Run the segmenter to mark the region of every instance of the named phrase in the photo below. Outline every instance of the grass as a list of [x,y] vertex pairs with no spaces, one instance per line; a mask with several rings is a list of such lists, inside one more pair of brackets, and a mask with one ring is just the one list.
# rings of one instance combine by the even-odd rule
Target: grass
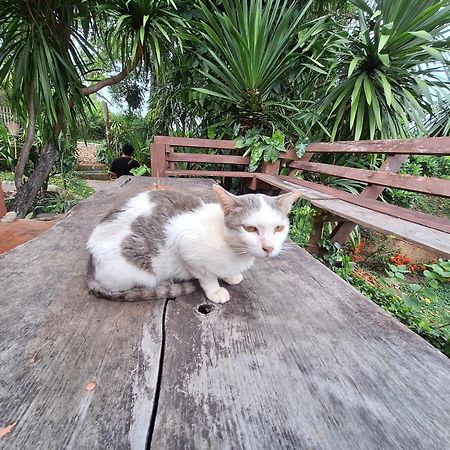
[[[371,300],[429,342],[445,354],[450,357],[450,279],[439,283],[437,287],[431,287],[428,280],[424,275],[421,266],[415,267],[415,262],[399,254],[386,237],[364,232],[358,233],[343,247],[332,244],[324,233],[321,243],[325,253],[320,259],[332,270]],[[311,231],[311,220],[314,210],[306,203],[298,202],[291,212],[291,221],[290,238],[303,248],[307,245]],[[395,271],[402,272],[393,263],[408,263],[404,274],[395,275]]]
[[424,302],[420,308],[420,314],[424,319],[435,327],[440,327],[443,333],[447,335],[450,339],[450,282],[446,282],[435,289],[435,294],[434,298]]
[[[56,190],[48,191],[44,194],[39,194],[36,199],[31,208],[27,218],[32,218],[39,214],[46,213],[62,214],[67,212],[74,206],[82,200],[93,194],[94,190],[86,184],[85,180],[72,173],[63,177],[61,174],[56,174],[50,177],[48,184],[56,186]],[[14,175],[12,172],[4,171],[0,173],[0,181],[14,181]]]

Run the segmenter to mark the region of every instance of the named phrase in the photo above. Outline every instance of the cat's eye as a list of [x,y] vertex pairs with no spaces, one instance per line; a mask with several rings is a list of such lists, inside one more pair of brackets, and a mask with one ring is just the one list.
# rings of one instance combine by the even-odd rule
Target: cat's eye
[[281,232],[283,231],[285,227],[283,226],[276,226],[275,228],[275,232]]
[[258,232],[257,228],[253,226],[249,226],[243,225],[244,230],[250,233]]

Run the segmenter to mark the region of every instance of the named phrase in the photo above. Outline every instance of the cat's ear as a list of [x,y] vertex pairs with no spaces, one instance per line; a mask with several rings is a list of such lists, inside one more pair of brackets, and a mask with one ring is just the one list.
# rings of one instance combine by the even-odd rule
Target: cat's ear
[[296,190],[282,195],[279,195],[276,199],[278,208],[285,214],[289,214],[290,211],[294,202],[299,198],[300,198],[304,191],[300,190]]
[[241,205],[237,198],[233,195],[228,192],[217,184],[213,184],[213,190],[216,195],[222,209],[225,215],[229,214],[231,210],[237,207],[241,206]]

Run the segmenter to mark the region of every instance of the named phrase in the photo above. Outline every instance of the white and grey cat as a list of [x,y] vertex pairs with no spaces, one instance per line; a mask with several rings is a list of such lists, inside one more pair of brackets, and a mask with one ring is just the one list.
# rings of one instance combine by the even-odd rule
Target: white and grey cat
[[185,193],[174,190],[159,190],[143,192],[128,201],[122,209],[110,212],[95,228],[88,242],[88,248],[91,254],[88,266],[88,284],[90,291],[98,296],[121,301],[133,301],[170,298],[195,291],[199,282],[209,300],[216,303],[223,303],[229,300],[229,291],[219,285],[219,278],[229,284],[239,284],[243,278],[242,273],[251,267],[255,258],[273,257],[278,255],[287,236],[289,227],[288,214],[294,201],[300,197],[301,190],[274,197],[258,194],[234,196],[216,184],[213,188],[219,203],[208,203]]

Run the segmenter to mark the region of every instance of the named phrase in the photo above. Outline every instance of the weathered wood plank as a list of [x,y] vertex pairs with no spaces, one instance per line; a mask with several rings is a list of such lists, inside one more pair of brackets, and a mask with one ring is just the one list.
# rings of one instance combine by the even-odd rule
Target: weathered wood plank
[[209,139],[189,138],[178,137],[162,136],[155,136],[154,142],[160,144],[168,144],[172,146],[179,147],[207,148],[222,149],[235,149],[235,141],[229,140],[219,140]]
[[[428,249],[435,253],[444,257],[450,257],[450,233],[435,228],[431,228],[396,217],[395,212],[400,208],[393,205],[385,205],[375,200],[367,199],[362,200],[363,206],[358,206],[358,197],[328,187],[330,193],[334,192],[334,197],[324,192],[323,186],[301,180],[296,180],[289,177],[271,177],[264,175],[258,175],[258,179],[288,192],[299,188],[303,191],[302,196],[315,206],[330,212],[338,216],[383,233],[390,233]],[[379,212],[375,209],[382,206],[392,210],[388,214]],[[424,214],[410,211],[411,214],[417,214],[422,221]],[[441,219],[443,225],[448,227],[447,221]],[[347,196],[352,196],[351,202],[347,200]],[[374,205],[374,209],[370,209],[375,202],[380,205]],[[320,190],[310,189],[310,185]]]
[[203,153],[182,153],[172,152],[167,158],[168,161],[181,162],[207,163],[224,164],[248,165],[250,161],[250,158],[236,155],[205,154]]
[[[387,157],[379,169],[381,171],[392,173],[396,172],[400,169],[404,162],[408,160],[409,156],[400,154],[395,154],[387,156]],[[332,242],[342,243],[348,239],[355,226],[355,224],[351,222],[344,222],[337,225],[333,231],[331,238]],[[380,196],[385,189],[385,187],[370,184],[363,189],[363,191],[358,195],[363,198],[376,199]],[[450,221],[448,224],[450,229]]]
[[246,172],[238,171],[224,171],[202,170],[180,170],[182,169],[170,170],[170,169],[165,171],[166,176],[181,176],[204,177],[226,177],[247,178],[251,178],[255,177],[255,173]]
[[447,155],[450,155],[450,137],[429,137],[427,138],[406,139],[398,140],[352,141],[338,141],[330,143],[312,143],[308,146],[306,151],[312,153],[370,153],[403,154]]
[[164,177],[167,166],[165,146],[164,144],[154,143],[150,145],[151,163],[151,172],[153,177]]
[[[158,374],[164,302],[125,304],[106,301],[89,295],[85,283],[85,272],[87,257],[85,246],[90,233],[102,215],[112,207],[120,205],[125,199],[146,188],[157,179],[122,177],[111,185],[75,207],[68,216],[47,232],[0,257],[0,361],[0,428],[17,422],[15,428],[0,440],[0,449],[59,449],[126,448],[145,449]],[[167,180],[163,183],[178,186],[187,191],[194,183],[190,180]],[[211,182],[198,181],[192,191],[195,196],[210,188]],[[93,381],[96,385],[92,391],[85,391],[85,385]]]
[[377,231],[393,234],[402,238],[409,242],[417,244],[445,258],[450,258],[450,235],[441,231],[433,229],[384,214],[340,200],[316,200],[311,202],[317,206],[341,217]]
[[326,449],[334,450],[365,449],[444,449],[450,440],[450,403],[450,361],[418,336],[389,316],[301,249],[291,246],[277,261],[259,262],[244,278],[243,284],[230,288],[233,297],[229,303],[217,306],[206,316],[196,311],[205,298],[195,294],[169,302],[166,325],[167,338],[158,413],[150,448],[191,449]]
[[284,191],[291,191],[297,189],[302,189],[304,193],[303,197],[309,200],[326,199],[338,199],[379,212],[414,223],[415,223],[450,234],[450,221],[444,218],[439,217],[385,203],[379,201],[358,196],[331,187],[288,176],[272,177],[257,173],[256,177],[260,180]]
[[377,185],[393,187],[410,191],[446,197],[450,197],[450,181],[445,179],[408,175],[397,174],[378,171],[339,166],[328,164],[307,162],[299,160],[291,163],[289,167],[337,177],[361,181]]

